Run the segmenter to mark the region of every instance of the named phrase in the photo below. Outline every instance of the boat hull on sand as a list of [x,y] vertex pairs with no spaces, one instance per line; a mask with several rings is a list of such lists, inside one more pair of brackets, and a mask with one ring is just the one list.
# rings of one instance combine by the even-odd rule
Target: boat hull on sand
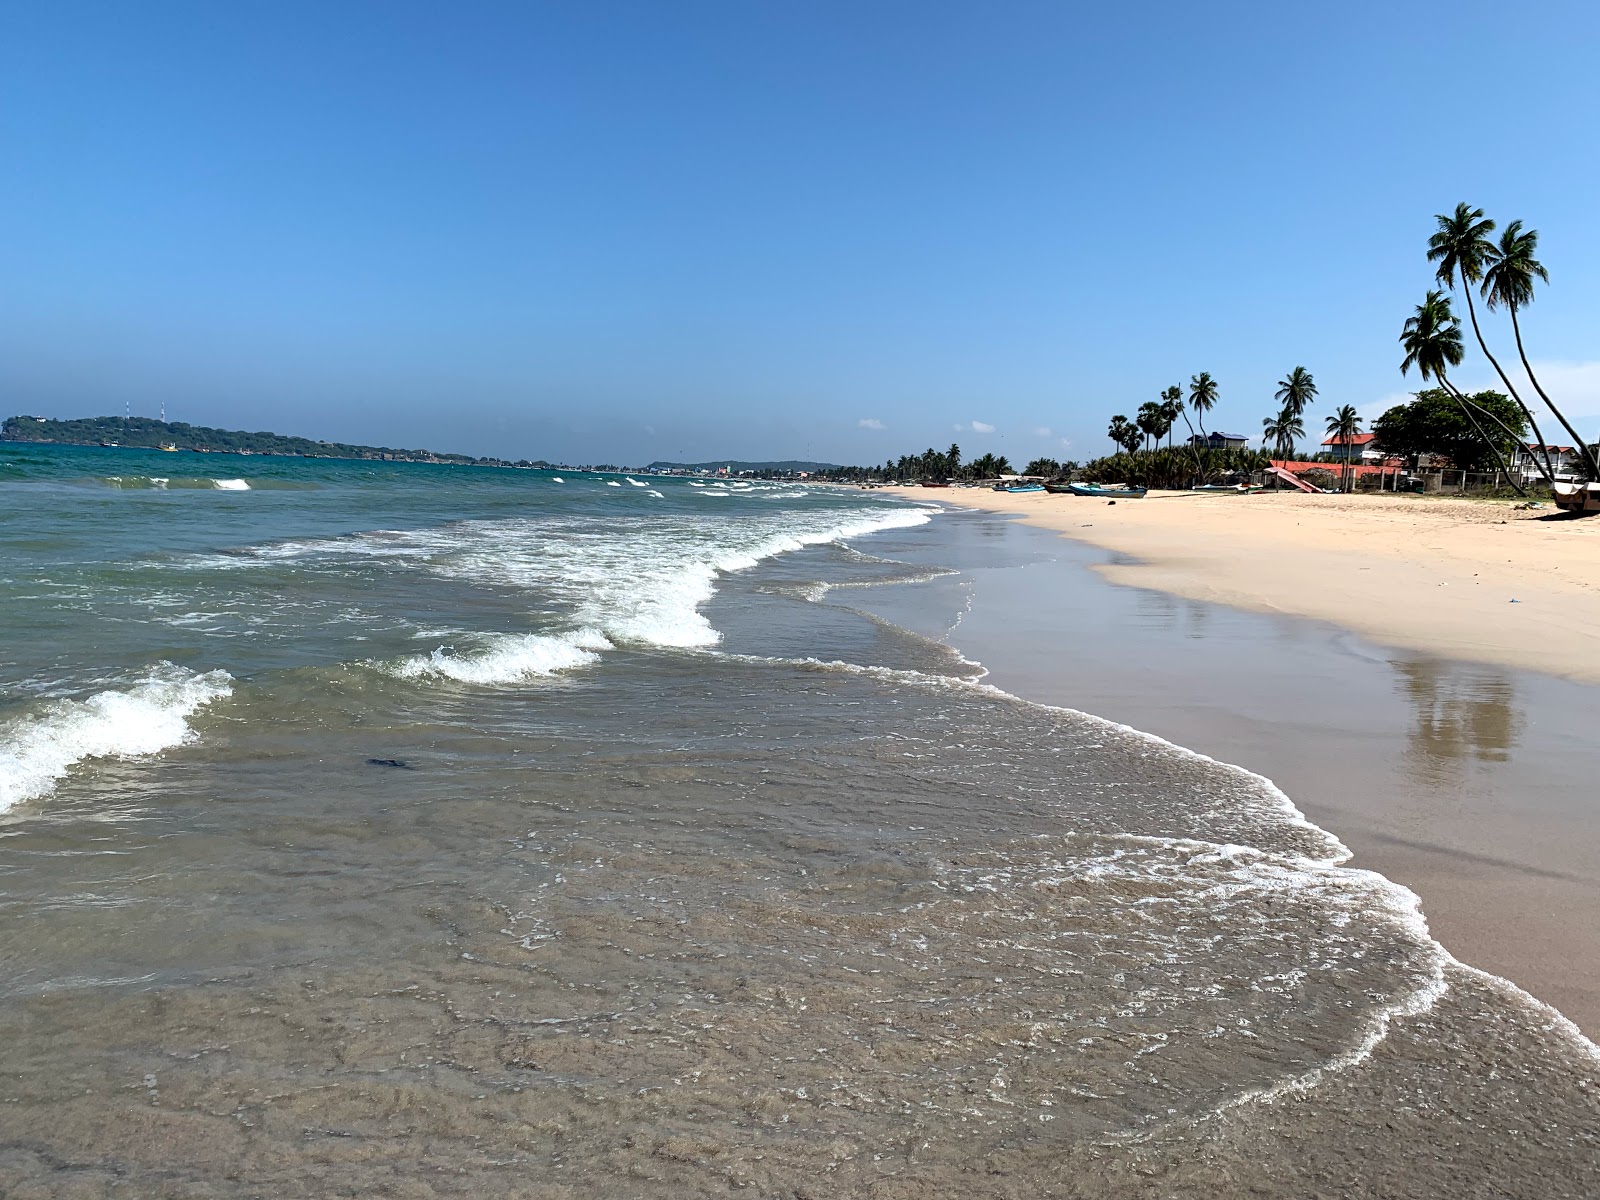
[[1145,496],[1147,488],[1106,488],[1095,485],[1077,484],[1068,484],[1067,489],[1074,495],[1098,498],[1121,499],[1141,498]]
[[1591,514],[1600,513],[1600,482],[1574,483],[1557,481],[1553,488],[1555,504],[1561,509],[1578,514]]

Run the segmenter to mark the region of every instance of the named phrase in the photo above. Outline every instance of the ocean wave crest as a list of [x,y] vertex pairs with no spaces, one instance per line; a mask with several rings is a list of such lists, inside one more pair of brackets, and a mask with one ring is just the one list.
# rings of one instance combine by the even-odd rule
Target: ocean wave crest
[[404,660],[393,671],[403,678],[443,678],[465,683],[484,685],[508,684],[551,675],[598,661],[600,651],[612,648],[612,643],[596,630],[583,630],[565,635],[496,635],[476,650],[464,653],[442,646],[429,654]]
[[0,725],[0,813],[20,802],[46,797],[76,764],[95,758],[129,758],[153,754],[193,739],[188,718],[208,703],[231,694],[233,678],[221,669],[200,675],[166,662],[151,670],[148,677],[125,690],[109,689],[80,700],[57,700],[41,710]]

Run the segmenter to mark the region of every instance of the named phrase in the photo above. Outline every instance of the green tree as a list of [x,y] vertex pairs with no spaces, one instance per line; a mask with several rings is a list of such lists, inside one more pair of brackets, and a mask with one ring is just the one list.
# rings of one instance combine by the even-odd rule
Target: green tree
[[1140,442],[1141,434],[1136,424],[1123,415],[1119,414],[1112,417],[1107,429],[1107,436],[1123,451],[1131,452]]
[[1360,433],[1362,422],[1354,407],[1347,404],[1341,407],[1326,420],[1326,431],[1330,437],[1337,439],[1344,449],[1344,462],[1341,468],[1341,490],[1351,492],[1355,476],[1354,467],[1354,438]]
[[1515,440],[1520,440],[1521,433],[1505,425],[1492,412],[1474,404],[1459,391],[1448,378],[1447,369],[1460,364],[1464,356],[1459,321],[1452,312],[1449,298],[1442,291],[1432,290],[1427,293],[1424,301],[1405,322],[1400,339],[1405,355],[1401,365],[1402,375],[1416,365],[1424,380],[1435,379],[1458,403],[1479,436],[1493,451],[1496,464],[1510,479],[1513,487],[1521,494],[1525,493],[1506,465],[1498,444],[1485,433],[1478,420],[1479,415],[1485,416]]
[[1318,390],[1311,373],[1302,366],[1296,366],[1284,380],[1280,380],[1274,398],[1295,418],[1301,417],[1312,400],[1316,397]]
[[[1490,311],[1503,306],[1509,312],[1520,360],[1537,393],[1576,444],[1591,478],[1600,480],[1600,464],[1593,451],[1544,391],[1528,361],[1520,331],[1519,310],[1533,303],[1535,278],[1548,283],[1548,272],[1536,257],[1538,235],[1536,230],[1523,231],[1521,220],[1513,220],[1502,232],[1498,245],[1491,246],[1486,255],[1488,265],[1484,271],[1481,292]],[[1544,456],[1546,468],[1551,466],[1544,438],[1531,412],[1524,407],[1524,413]]]
[[952,443],[945,455],[945,472],[952,477],[959,477],[961,472],[961,451],[958,444]]
[[[1372,431],[1385,452],[1411,458],[1421,454],[1444,455],[1459,469],[1473,471],[1489,469],[1495,464],[1494,449],[1509,450],[1516,440],[1499,430],[1494,443],[1485,441],[1482,428],[1469,420],[1471,411],[1460,404],[1442,386],[1417,391],[1412,401],[1389,408],[1373,422]],[[1499,392],[1483,391],[1470,397],[1476,407],[1494,413],[1514,429],[1521,418],[1520,408],[1510,398]]]
[[1054,478],[1062,474],[1062,464],[1052,458],[1040,457],[1029,462],[1022,473],[1028,476],[1036,476],[1046,478]]
[[1218,399],[1218,384],[1208,372],[1202,372],[1191,377],[1189,396],[1189,401],[1196,413],[1201,435],[1205,435],[1204,424],[1205,414],[1211,411]]
[[1154,402],[1142,403],[1134,416],[1134,423],[1144,436],[1143,447],[1148,449],[1150,440],[1156,430],[1160,428],[1162,418],[1159,404]]
[[[1522,412],[1524,419],[1533,425],[1532,414],[1520,397],[1514,385],[1489,348],[1478,323],[1472,297],[1472,286],[1480,283],[1499,251],[1487,236],[1495,229],[1495,222],[1485,217],[1483,210],[1459,202],[1452,214],[1436,214],[1437,230],[1429,240],[1428,260],[1437,264],[1436,279],[1452,290],[1459,283],[1467,302],[1470,321],[1478,344]],[[1541,473],[1553,481],[1553,473],[1546,454]]]

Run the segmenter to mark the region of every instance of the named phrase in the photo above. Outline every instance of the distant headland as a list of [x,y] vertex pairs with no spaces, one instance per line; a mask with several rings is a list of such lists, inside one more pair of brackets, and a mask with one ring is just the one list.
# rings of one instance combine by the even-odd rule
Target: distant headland
[[414,450],[337,443],[271,433],[227,430],[145,418],[107,417],[59,420],[27,415],[9,417],[0,427],[0,441],[152,449],[170,449],[220,454],[284,456],[511,467],[548,467],[548,462],[478,457],[420,449]]

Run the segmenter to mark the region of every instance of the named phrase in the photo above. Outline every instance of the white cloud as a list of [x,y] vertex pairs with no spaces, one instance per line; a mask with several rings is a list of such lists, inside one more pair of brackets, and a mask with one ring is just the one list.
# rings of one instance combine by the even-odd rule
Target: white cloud
[[1073,446],[1072,439],[1065,437],[1059,438],[1062,448],[1070,450]]
[[[1600,430],[1600,361],[1539,360],[1533,363],[1535,373],[1544,390],[1586,439],[1595,439]],[[1567,438],[1559,423],[1540,399],[1538,393],[1515,358],[1501,357],[1501,364],[1550,441],[1556,442]],[[1413,377],[1407,379],[1409,387],[1358,406],[1358,411],[1369,424],[1390,407],[1411,401],[1414,392],[1434,385]],[[1504,391],[1506,385],[1481,361],[1474,364],[1471,370],[1451,377],[1463,391],[1472,392],[1486,389]]]
[[877,431],[887,430],[887,426],[880,420],[876,418],[863,418],[858,421],[859,428]]
[[1048,438],[1052,436],[1053,432],[1051,428],[1046,426],[1040,426],[1033,430],[1034,435],[1041,438]]
[[[1535,373],[1545,392],[1562,412],[1577,424],[1580,432],[1588,439],[1595,435],[1593,418],[1600,417],[1600,361],[1536,360],[1533,364]],[[1514,357],[1501,356],[1501,364],[1507,371],[1518,392],[1542,423],[1549,412]],[[1504,390],[1504,385],[1489,369],[1473,380],[1474,390],[1485,388]],[[1545,430],[1551,441],[1557,440],[1555,435]],[[1555,418],[1551,415],[1549,421],[1555,424]],[[1578,418],[1589,418],[1579,424]]]
[[971,428],[973,432],[981,434],[989,434],[995,432],[995,427],[994,425],[975,420],[971,422]]

